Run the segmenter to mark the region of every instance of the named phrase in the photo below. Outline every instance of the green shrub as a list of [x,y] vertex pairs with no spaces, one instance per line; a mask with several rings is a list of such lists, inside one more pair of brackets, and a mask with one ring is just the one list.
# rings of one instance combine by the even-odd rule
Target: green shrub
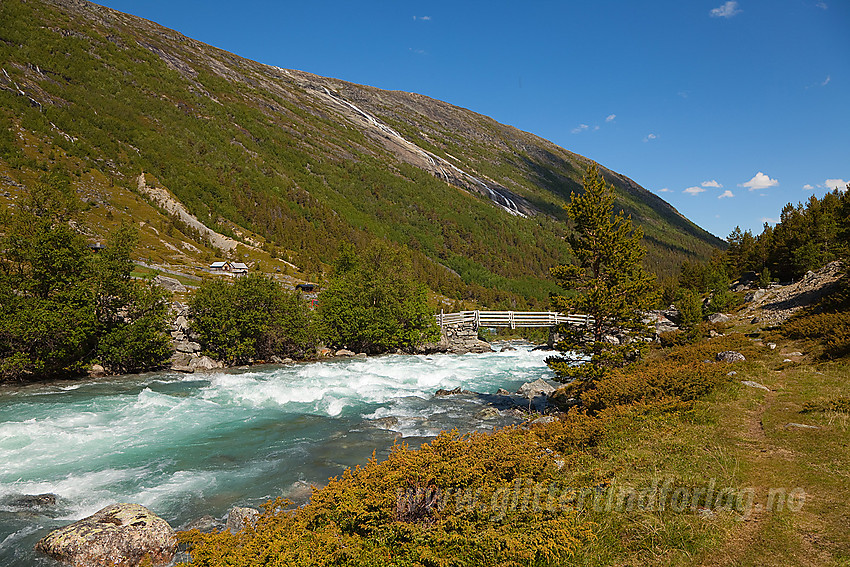
[[584,391],[570,392],[570,384],[565,389],[565,395],[575,395],[581,400],[582,406],[592,413],[608,408],[636,403],[650,403],[660,400],[675,400],[683,402],[691,402],[714,390],[720,384],[728,381],[729,365],[714,362],[716,353],[726,350],[741,350],[741,346],[735,337],[724,337],[719,339],[691,344],[687,341],[668,350],[662,358],[656,356],[639,362],[629,367],[613,371],[603,379],[596,382],[595,388]]
[[395,349],[411,352],[421,343],[439,338],[435,318],[427,302],[426,288],[413,278],[410,261],[398,251],[383,243],[375,242],[360,259],[351,247],[343,246],[326,289],[320,294],[317,312],[317,326],[320,338],[328,344],[370,354],[380,353]]
[[255,272],[231,282],[220,279],[205,280],[189,301],[193,328],[200,336],[200,343],[204,352],[213,357],[235,365],[257,360],[267,360],[274,356],[303,356],[311,349],[309,330],[309,308],[297,293],[287,294],[274,280]]
[[85,239],[69,225],[80,206],[64,175],[51,174],[45,178],[25,200],[20,210],[14,216],[6,214],[0,221],[5,236],[0,246],[6,252],[0,261],[0,379],[26,379],[79,374],[97,360],[116,373],[158,367],[169,354],[168,338],[164,332],[166,302],[161,291],[131,279],[132,263],[130,255],[136,241],[135,228],[123,226],[109,236],[106,249],[97,255],[90,251]]

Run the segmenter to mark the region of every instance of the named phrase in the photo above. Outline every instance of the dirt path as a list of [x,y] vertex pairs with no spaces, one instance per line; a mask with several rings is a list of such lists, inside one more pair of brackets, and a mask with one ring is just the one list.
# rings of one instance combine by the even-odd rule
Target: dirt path
[[[835,528],[833,519],[824,519],[824,509],[839,509],[843,504],[830,486],[831,480],[826,476],[813,478],[810,469],[819,450],[818,435],[829,434],[822,425],[810,429],[789,427],[789,422],[802,422],[806,426],[812,418],[798,412],[802,404],[801,395],[809,388],[812,372],[805,372],[798,367],[776,370],[767,365],[758,372],[758,381],[770,386],[771,392],[744,386],[739,398],[725,410],[720,424],[728,443],[734,448],[740,465],[743,487],[755,489],[753,511],[736,526],[731,528],[719,547],[708,554],[700,564],[707,567],[720,567],[746,565],[805,566],[844,564],[836,561],[834,552],[842,547],[828,534]],[[791,511],[790,506],[768,509],[770,491],[780,489],[789,492],[801,488],[805,490],[805,503],[799,510]]]

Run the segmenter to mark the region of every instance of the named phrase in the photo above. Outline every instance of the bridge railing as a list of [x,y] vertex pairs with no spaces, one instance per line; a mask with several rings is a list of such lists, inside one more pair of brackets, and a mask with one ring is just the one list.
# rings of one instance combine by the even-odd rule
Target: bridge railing
[[476,327],[549,327],[566,323],[574,325],[585,325],[593,323],[593,318],[585,315],[571,314],[567,315],[556,312],[527,312],[505,311],[477,311],[465,311],[454,313],[441,313],[436,316],[438,325],[442,327],[448,325],[455,325],[463,323],[474,323]]

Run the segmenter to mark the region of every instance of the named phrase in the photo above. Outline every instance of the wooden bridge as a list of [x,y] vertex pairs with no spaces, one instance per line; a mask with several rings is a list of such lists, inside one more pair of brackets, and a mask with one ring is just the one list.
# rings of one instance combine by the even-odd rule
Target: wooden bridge
[[436,316],[438,325],[442,328],[449,326],[454,326],[466,323],[472,323],[476,329],[480,327],[551,327],[566,323],[579,326],[590,325],[595,321],[592,316],[573,314],[566,315],[556,312],[526,312],[504,311],[480,311],[476,310],[451,313],[441,313]]

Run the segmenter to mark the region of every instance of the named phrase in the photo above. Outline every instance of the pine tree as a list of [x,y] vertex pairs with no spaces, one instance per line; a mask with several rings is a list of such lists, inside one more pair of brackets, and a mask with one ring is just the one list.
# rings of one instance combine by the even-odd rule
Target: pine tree
[[589,388],[612,368],[619,367],[639,357],[648,328],[642,321],[644,312],[655,303],[657,296],[654,276],[647,273],[642,264],[646,251],[641,244],[643,233],[640,227],[633,227],[630,218],[621,213],[613,214],[614,203],[613,188],[606,186],[594,163],[583,176],[584,192],[580,195],[572,194],[570,202],[565,208],[574,225],[574,234],[567,238],[575,257],[575,263],[553,267],[550,272],[560,285],[571,293],[552,296],[551,306],[560,312],[585,314],[593,318],[589,325],[580,327],[564,325],[559,329],[564,339],[555,345],[562,355],[547,359],[547,363],[555,372],[557,379],[564,381],[575,380],[574,386],[578,391]]

